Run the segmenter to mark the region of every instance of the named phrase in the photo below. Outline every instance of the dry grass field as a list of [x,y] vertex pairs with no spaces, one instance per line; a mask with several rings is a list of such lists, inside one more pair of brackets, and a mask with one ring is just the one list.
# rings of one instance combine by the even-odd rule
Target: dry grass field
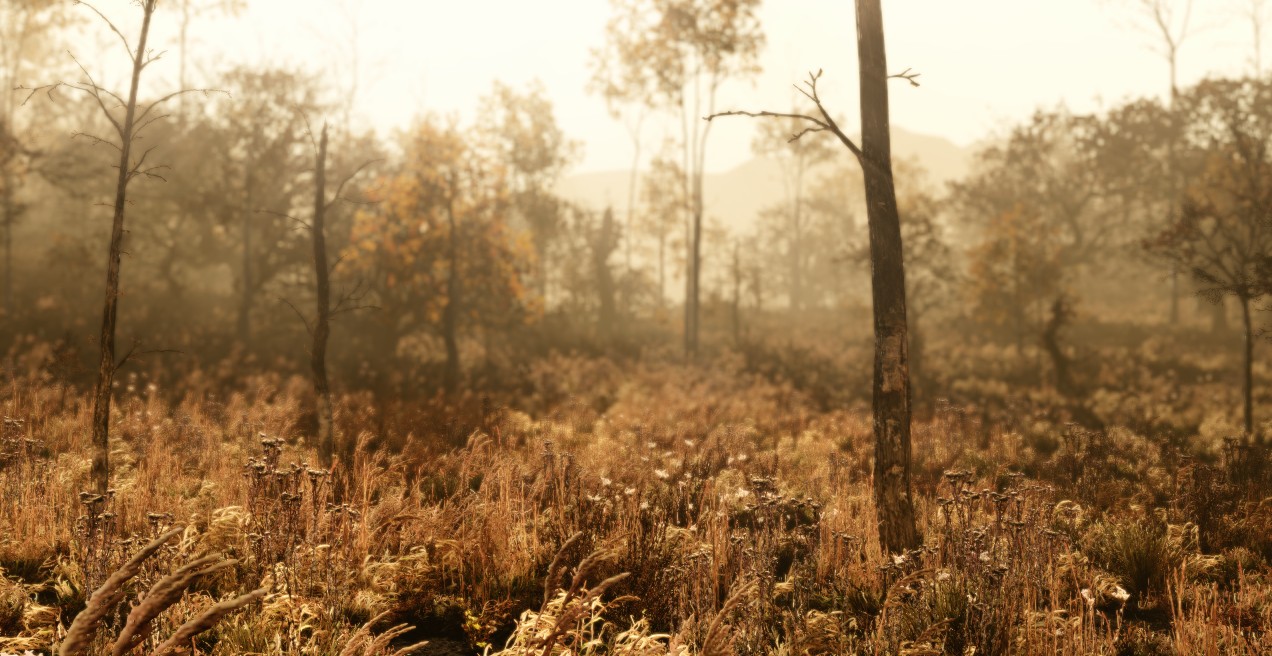
[[[118,475],[107,499],[89,494],[88,404],[35,367],[11,375],[4,391],[0,459],[0,651],[41,653],[80,630],[87,654],[109,653],[123,631],[134,631],[151,651],[220,601],[243,604],[183,646],[202,654],[992,654],[1257,654],[1272,651],[1272,499],[1250,448],[1218,442],[1182,452],[1124,428],[1093,433],[1073,426],[1016,430],[985,424],[976,414],[943,403],[915,428],[914,467],[923,548],[884,560],[875,538],[869,415],[855,411],[819,411],[806,394],[724,364],[711,369],[561,357],[551,364],[556,389],[584,390],[532,415],[473,397],[383,416],[361,395],[339,398],[335,417],[346,455],[334,473],[319,470],[304,435],[311,393],[304,379],[255,378],[248,392],[222,397],[199,391],[175,401],[151,384],[121,388],[111,449]],[[150,554],[112,596],[89,597],[156,537]],[[419,437],[443,417],[461,417],[457,447]],[[141,597],[164,606],[139,632],[130,613]],[[106,605],[89,628],[71,624],[94,601]],[[167,598],[160,593],[173,572],[189,574]]]

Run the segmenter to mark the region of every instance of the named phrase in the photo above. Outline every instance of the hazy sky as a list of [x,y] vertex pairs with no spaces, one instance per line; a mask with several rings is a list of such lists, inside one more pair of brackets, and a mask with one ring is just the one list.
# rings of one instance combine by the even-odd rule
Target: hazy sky
[[[584,156],[576,171],[627,168],[632,150],[624,127],[610,119],[602,100],[586,93],[589,51],[602,43],[610,8],[607,0],[250,0],[248,12],[234,21],[205,18],[193,28],[192,65],[204,79],[235,62],[302,65],[329,75],[331,84],[349,85],[350,25],[358,25],[360,60],[358,112],[379,128],[402,127],[423,112],[458,113],[467,121],[496,78],[517,86],[540,79],[555,103],[558,119],[571,136],[584,142]],[[1167,65],[1153,48],[1159,41],[1124,0],[884,0],[889,67],[896,73],[909,66],[922,74],[920,89],[896,80],[892,87],[893,123],[914,131],[943,136],[961,145],[973,143],[1041,108],[1063,104],[1083,112],[1133,96],[1164,93],[1168,87]],[[847,115],[852,126],[857,112],[855,32],[851,0],[766,0],[761,13],[768,43],[762,58],[764,73],[753,81],[735,83],[721,90],[719,108],[786,109],[793,100],[790,86],[812,69],[824,68],[823,96],[833,111]],[[1193,24],[1205,29],[1189,38],[1180,54],[1180,82],[1187,83],[1211,74],[1239,74],[1252,70],[1252,30],[1236,8],[1249,0],[1194,0]],[[732,118],[713,127],[708,148],[707,169],[719,172],[749,158],[752,122]],[[172,14],[165,16],[161,5],[156,38],[173,46]],[[662,140],[663,126],[647,121],[646,153]],[[111,15],[123,17],[124,0],[102,0]],[[175,51],[162,72],[175,80]]]

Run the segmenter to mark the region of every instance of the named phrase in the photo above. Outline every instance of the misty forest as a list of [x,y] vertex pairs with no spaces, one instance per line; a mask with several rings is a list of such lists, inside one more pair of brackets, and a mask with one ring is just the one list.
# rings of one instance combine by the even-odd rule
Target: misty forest
[[[856,654],[1196,655],[1272,654],[1272,78],[1262,49],[1271,0],[1076,0],[1072,3],[740,0],[476,1],[0,0],[0,655],[538,655],[718,656]],[[1017,73],[1066,56],[1068,75]],[[1050,12],[1051,19],[993,22],[999,12]],[[949,65],[981,49],[992,66]]]

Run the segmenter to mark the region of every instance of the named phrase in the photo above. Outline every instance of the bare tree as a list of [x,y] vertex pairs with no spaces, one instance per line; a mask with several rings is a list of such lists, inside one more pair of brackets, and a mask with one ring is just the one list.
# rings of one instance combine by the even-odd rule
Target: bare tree
[[332,318],[342,313],[372,307],[359,304],[361,284],[344,294],[333,306],[330,281],[333,265],[329,264],[326,237],[326,222],[328,213],[334,204],[345,199],[342,194],[346,186],[375,160],[365,161],[339,183],[332,198],[327,199],[328,126],[324,124],[320,137],[313,145],[315,159],[313,208],[311,221],[307,224],[293,216],[283,216],[309,229],[312,244],[315,291],[315,314],[312,324],[296,306],[283,299],[302,320],[312,339],[310,358],[315,394],[315,409],[320,461],[323,467],[331,469],[334,459],[335,444],[330,384],[327,372],[326,357]]
[[904,78],[917,87],[916,74],[907,70],[891,77],[886,70],[886,56],[880,0],[856,0],[856,12],[862,135],[860,147],[843,132],[823,105],[816,86],[822,71],[812,74],[800,92],[815,105],[817,115],[767,112],[727,112],[707,116],[708,121],[725,114],[802,120],[805,127],[791,137],[793,141],[815,132],[828,131],[835,135],[859,162],[864,172],[871,265],[875,345],[873,388],[873,416],[875,441],[874,488],[880,545],[887,554],[914,548],[921,543],[916,525],[910,478],[911,387],[909,374],[905,276],[900,221],[892,169],[887,82],[892,77]]
[[[96,83],[86,69],[80,65],[84,80],[73,83],[60,83],[30,90],[32,95],[41,90],[50,92],[57,87],[67,87],[87,94],[94,100],[114,130],[118,142],[86,134],[82,135],[95,143],[108,144],[119,152],[118,170],[106,275],[105,295],[100,336],[101,353],[93,400],[92,433],[94,452],[91,472],[97,494],[105,494],[109,487],[109,431],[112,383],[116,373],[136,352],[136,344],[117,361],[115,346],[121,263],[129,183],[139,176],[162,180],[161,171],[167,167],[147,163],[155,145],[134,156],[134,148],[141,132],[167,115],[153,112],[165,102],[194,90],[180,90],[162,97],[139,109],[137,98],[142,72],[163,55],[146,49],[157,0],[143,0],[140,4],[142,21],[137,45],[134,49],[120,29],[92,5],[81,3],[99,16],[122,42],[132,61],[131,81],[127,100]],[[115,116],[121,108],[124,116]]]

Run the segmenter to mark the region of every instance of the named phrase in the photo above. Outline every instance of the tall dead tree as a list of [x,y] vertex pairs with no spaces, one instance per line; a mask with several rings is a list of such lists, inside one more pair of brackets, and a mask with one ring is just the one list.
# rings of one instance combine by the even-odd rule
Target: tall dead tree
[[[334,463],[335,443],[331,390],[326,364],[326,356],[332,319],[340,314],[370,307],[358,304],[360,285],[342,295],[333,305],[331,289],[332,266],[329,262],[326,241],[326,223],[328,212],[334,204],[344,199],[342,194],[346,186],[375,160],[365,162],[340,181],[332,198],[327,200],[328,125],[324,124],[320,137],[314,145],[315,162],[313,215],[308,225],[312,241],[315,290],[315,314],[312,324],[295,306],[288,302],[304,323],[312,338],[310,359],[315,395],[315,412],[317,420],[317,439],[320,462],[324,468],[330,469]],[[292,220],[305,226],[304,221],[288,216]]]
[[[115,347],[121,264],[129,183],[138,176],[163,180],[159,173],[165,166],[147,165],[147,159],[155,147],[150,147],[134,158],[133,148],[141,132],[166,115],[151,113],[164,102],[194,90],[180,90],[162,97],[142,109],[138,108],[137,96],[142,73],[151,64],[158,60],[162,54],[148,52],[147,44],[152,19],[158,0],[143,0],[139,5],[142,11],[142,20],[137,47],[133,48],[121,30],[92,5],[80,3],[98,15],[121,41],[132,62],[130,90],[126,99],[96,84],[86,68],[79,65],[85,80],[75,83],[60,83],[30,90],[32,95],[39,91],[65,87],[83,92],[93,98],[118,137],[118,142],[86,134],[77,135],[114,148],[119,152],[111,234],[109,246],[102,320],[99,342],[101,351],[93,399],[92,429],[93,455],[91,474],[97,494],[105,494],[109,487],[109,432],[112,382],[117,371],[134,354],[136,346],[117,360]],[[123,117],[116,117],[115,111],[123,109]]]
[[315,197],[313,215],[311,222],[315,276],[316,308],[311,355],[311,366],[314,382],[320,462],[325,469],[332,467],[334,448],[333,415],[329,382],[326,367],[326,353],[330,330],[330,272],[326,250],[325,227],[326,202],[325,189],[328,130],[324,124],[317,152],[315,175]]
[[142,4],[143,18],[138,46],[133,54],[133,65],[130,88],[124,120],[121,124],[110,115],[95,84],[92,85],[93,94],[116,129],[120,138],[120,155],[108,258],[103,316],[99,340],[101,354],[94,394],[92,429],[94,452],[92,467],[92,477],[98,494],[106,494],[109,487],[109,427],[112,383],[119,364],[115,359],[115,342],[122,251],[128,183],[141,165],[132,163],[131,151],[134,139],[137,97],[141,74],[146,65],[146,44],[152,17],[158,0],[147,0]]
[[887,83],[890,77],[902,78],[917,86],[916,75],[907,71],[892,77],[886,71],[886,56],[880,0],[856,0],[856,11],[862,138],[860,148],[840,128],[823,105],[816,86],[822,71],[812,74],[800,92],[816,106],[817,115],[736,111],[710,115],[707,120],[726,115],[801,119],[807,126],[791,138],[796,141],[810,133],[828,131],[835,135],[859,162],[864,172],[871,267],[875,346],[873,381],[873,424],[875,441],[874,488],[880,545],[885,553],[896,553],[917,547],[921,541],[916,527],[910,477],[911,461],[911,389],[909,373],[905,278],[900,220],[892,171]]

